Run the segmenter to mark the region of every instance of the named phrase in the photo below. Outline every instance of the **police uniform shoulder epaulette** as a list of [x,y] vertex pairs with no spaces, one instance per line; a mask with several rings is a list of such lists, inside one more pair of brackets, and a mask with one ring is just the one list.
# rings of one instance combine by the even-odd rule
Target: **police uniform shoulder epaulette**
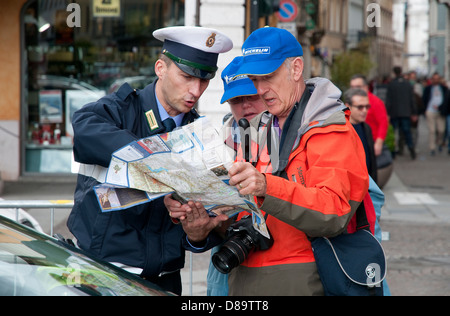
[[131,87],[128,83],[124,83],[117,91],[116,94],[121,100],[125,101],[130,94],[136,93],[136,90]]

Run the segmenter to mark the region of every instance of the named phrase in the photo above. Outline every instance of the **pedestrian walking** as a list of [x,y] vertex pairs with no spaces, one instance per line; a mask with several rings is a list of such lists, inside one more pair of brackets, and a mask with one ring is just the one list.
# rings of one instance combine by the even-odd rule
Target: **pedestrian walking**
[[411,71],[408,75],[408,79],[410,83],[413,87],[414,100],[416,105],[417,113],[417,120],[412,122],[411,129],[414,147],[416,148],[418,141],[418,137],[419,135],[418,130],[419,120],[421,115],[425,113],[422,97],[423,97],[423,86],[419,79],[418,79],[416,71]]
[[402,68],[397,66],[392,69],[396,77],[388,83],[385,104],[391,123],[396,133],[396,146],[397,152],[401,153],[403,148],[399,148],[399,137],[400,133],[403,133],[405,141],[410,153],[411,159],[416,159],[416,154],[411,131],[411,124],[417,120],[417,109],[414,100],[413,87],[402,75]]
[[437,148],[440,152],[444,149],[445,141],[447,106],[448,101],[447,96],[448,90],[446,86],[441,83],[441,76],[436,71],[431,78],[431,84],[425,87],[423,95],[423,102],[426,107],[425,113],[428,130],[428,140],[430,155],[435,156]]

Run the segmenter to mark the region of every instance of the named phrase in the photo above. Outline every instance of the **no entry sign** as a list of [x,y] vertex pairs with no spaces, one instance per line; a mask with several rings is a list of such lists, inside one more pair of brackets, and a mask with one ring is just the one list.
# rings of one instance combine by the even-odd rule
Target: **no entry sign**
[[298,9],[297,5],[294,1],[290,0],[282,0],[280,3],[279,8],[279,12],[278,10],[277,14],[279,21],[284,22],[290,22],[292,21],[297,17],[298,13]]

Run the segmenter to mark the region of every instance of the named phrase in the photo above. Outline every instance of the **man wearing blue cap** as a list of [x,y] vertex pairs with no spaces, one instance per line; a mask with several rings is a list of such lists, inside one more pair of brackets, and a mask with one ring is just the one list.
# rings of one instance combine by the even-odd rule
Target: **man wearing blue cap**
[[182,227],[173,223],[164,205],[162,198],[121,211],[101,213],[93,187],[105,180],[104,173],[110,162],[113,152],[133,141],[156,134],[171,131],[174,127],[187,124],[199,117],[194,107],[216,72],[218,55],[232,49],[232,41],[222,33],[214,29],[199,27],[170,27],[157,30],[153,33],[154,37],[163,42],[162,54],[155,64],[156,81],[141,90],[133,90],[128,84],[124,84],[117,92],[106,96],[97,101],[86,105],[74,114],[72,123],[74,131],[74,158],[81,165],[74,199],[75,204],[68,220],[68,226],[81,248],[102,259],[119,265],[159,285],[166,290],[181,294],[181,283],[180,270],[184,265],[184,250],[181,246]]
[[[243,44],[243,62],[235,76],[248,75],[271,114],[269,122],[258,130],[258,161],[244,162],[235,162],[229,171],[230,185],[235,185],[243,195],[253,195],[259,207],[267,217],[266,222],[274,243],[268,250],[251,250],[246,257],[229,275],[229,295],[319,295],[324,294],[309,237],[334,236],[347,230],[347,225],[366,194],[369,183],[363,147],[356,133],[349,122],[349,109],[340,101],[341,91],[325,78],[303,79],[303,50],[295,37],[285,30],[270,27],[259,29],[252,33]],[[205,224],[208,229],[187,235],[188,240],[199,244],[211,242],[207,232],[211,227]],[[200,218],[203,210],[197,206],[187,210],[184,220],[192,222]],[[253,125],[262,118],[258,116],[252,120]],[[245,214],[239,213],[239,221]]]

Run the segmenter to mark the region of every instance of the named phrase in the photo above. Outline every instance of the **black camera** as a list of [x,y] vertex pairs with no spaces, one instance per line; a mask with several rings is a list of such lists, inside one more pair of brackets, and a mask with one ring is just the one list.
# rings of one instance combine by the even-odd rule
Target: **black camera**
[[225,274],[229,273],[232,269],[239,265],[245,260],[252,249],[259,250],[267,250],[273,245],[273,238],[267,238],[258,232],[252,225],[252,217],[249,215],[243,217],[240,221],[234,223],[226,230],[226,238],[227,240],[218,251],[212,257],[212,261],[216,269],[222,273]]

